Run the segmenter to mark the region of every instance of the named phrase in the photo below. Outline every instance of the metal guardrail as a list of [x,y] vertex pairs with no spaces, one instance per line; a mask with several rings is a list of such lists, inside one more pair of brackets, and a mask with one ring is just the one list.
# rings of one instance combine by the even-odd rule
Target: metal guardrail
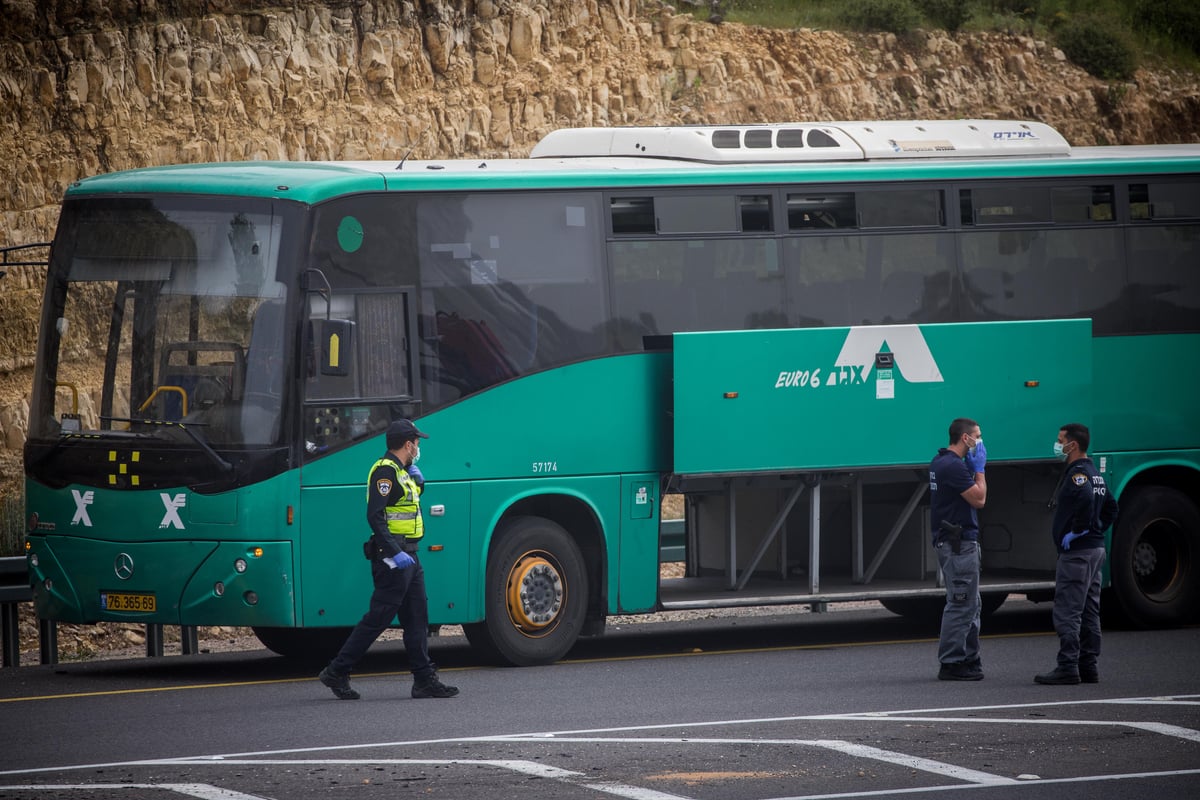
[[[20,660],[19,604],[33,601],[33,593],[29,577],[27,560],[24,556],[0,558],[0,620],[2,624],[3,667],[18,667]],[[39,620],[39,654],[41,664],[58,664],[57,623],[51,620]],[[159,657],[164,655],[164,625],[157,623],[146,624],[146,657]],[[198,630],[196,626],[180,626],[182,655],[198,654]]]
[[48,249],[51,243],[46,242],[21,245],[13,245],[0,247],[0,279],[8,272],[2,267],[19,266],[48,266],[48,259],[38,260],[14,260],[15,254],[22,251],[38,249]]
[[[27,561],[24,556],[0,558],[0,627],[2,631],[3,667],[19,667],[20,655],[19,604],[33,601],[33,594],[29,578]],[[39,642],[40,660],[42,664],[57,664],[57,629],[55,621],[39,620]]]

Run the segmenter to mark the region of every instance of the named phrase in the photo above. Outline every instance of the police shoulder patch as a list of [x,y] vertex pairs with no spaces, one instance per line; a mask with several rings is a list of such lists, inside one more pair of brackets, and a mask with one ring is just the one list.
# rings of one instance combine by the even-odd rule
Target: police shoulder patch
[[1086,485],[1088,482],[1088,476],[1083,473],[1077,473],[1072,476],[1072,479],[1075,485],[1080,486]]
[[389,479],[379,479],[376,483],[376,487],[379,494],[386,497],[390,494],[392,486],[392,481]]

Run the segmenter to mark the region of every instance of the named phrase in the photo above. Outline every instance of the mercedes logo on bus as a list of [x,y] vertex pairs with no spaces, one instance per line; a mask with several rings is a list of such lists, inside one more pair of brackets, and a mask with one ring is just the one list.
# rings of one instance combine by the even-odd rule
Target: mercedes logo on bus
[[127,580],[132,577],[134,570],[134,562],[132,558],[129,554],[122,552],[117,555],[114,561],[114,571],[117,577],[122,580]]

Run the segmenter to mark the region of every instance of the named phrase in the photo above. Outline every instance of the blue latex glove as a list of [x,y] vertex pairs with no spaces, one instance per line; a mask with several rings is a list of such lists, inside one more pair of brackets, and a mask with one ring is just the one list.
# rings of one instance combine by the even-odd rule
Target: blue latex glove
[[421,471],[415,464],[412,464],[407,467],[407,471],[419,487],[423,487],[425,480]]
[[987,459],[986,449],[982,441],[976,446],[973,454],[969,451],[966,457],[966,463],[969,469],[974,473],[984,473]]
[[394,569],[405,569],[415,563],[414,559],[406,552],[402,551],[393,557],[386,557],[382,559],[385,564]]
[[1062,540],[1062,549],[1065,551],[1069,550],[1070,544],[1074,540],[1087,535],[1090,531],[1085,530],[1077,533],[1071,531],[1065,535]]

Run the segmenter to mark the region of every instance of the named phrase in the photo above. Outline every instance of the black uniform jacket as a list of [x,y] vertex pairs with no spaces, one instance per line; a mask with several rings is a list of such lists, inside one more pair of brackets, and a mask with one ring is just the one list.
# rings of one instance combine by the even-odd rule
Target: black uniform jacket
[[1074,461],[1066,467],[1058,485],[1052,535],[1058,553],[1063,552],[1062,539],[1068,533],[1087,533],[1069,543],[1071,551],[1105,546],[1103,532],[1111,525],[1117,514],[1118,504],[1109,491],[1104,479],[1096,469],[1091,459],[1086,457]]

